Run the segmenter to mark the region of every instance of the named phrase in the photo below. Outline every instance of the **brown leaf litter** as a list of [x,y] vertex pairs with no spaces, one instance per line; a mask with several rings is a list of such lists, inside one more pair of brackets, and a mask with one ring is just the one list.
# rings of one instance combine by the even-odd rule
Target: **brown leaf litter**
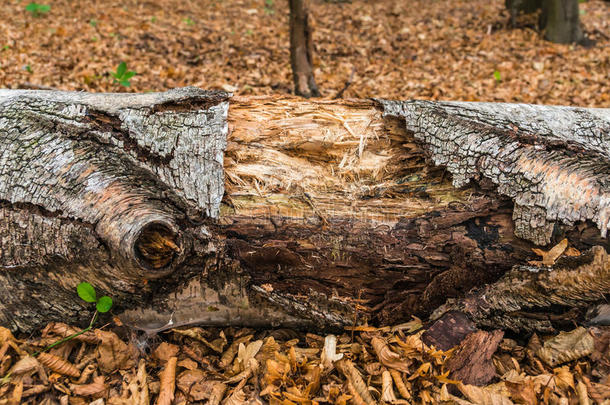
[[[0,328],[1,345],[9,345],[0,361],[10,366],[0,379],[0,404],[66,403],[71,404],[187,404],[205,401],[211,404],[320,404],[329,403],[374,404],[378,403],[421,404],[451,403],[468,404],[606,403],[610,398],[609,355],[610,327],[579,328],[542,339],[536,335],[522,342],[503,336],[502,332],[472,331],[457,345],[444,351],[425,343],[422,337],[427,331],[403,326],[378,328],[361,326],[364,331],[347,331],[339,336],[307,334],[284,330],[258,331],[234,328],[218,329],[206,328],[174,329],[156,337],[134,336],[123,339],[110,330],[95,330],[98,340],[83,341],[54,348],[35,357],[28,354],[40,349],[49,339],[60,338],[69,326],[55,323],[42,338],[19,340],[5,329]],[[97,355],[102,348],[121,346],[123,350],[106,352],[103,359]],[[134,347],[137,340],[140,347],[151,346],[148,354]],[[227,342],[221,351],[219,346],[202,342]]]

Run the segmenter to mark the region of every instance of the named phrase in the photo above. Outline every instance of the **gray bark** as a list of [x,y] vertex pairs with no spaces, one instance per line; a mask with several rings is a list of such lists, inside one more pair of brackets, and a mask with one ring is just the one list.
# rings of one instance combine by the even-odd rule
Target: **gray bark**
[[516,235],[540,245],[549,244],[556,221],[571,225],[579,221],[593,220],[605,238],[610,222],[610,192],[608,160],[610,156],[610,110],[495,103],[425,102],[394,102],[381,100],[385,114],[404,117],[409,131],[428,146],[434,164],[444,166],[453,176],[453,185],[460,188],[472,180],[491,182],[496,186],[498,192],[511,198],[515,205],[513,213]]
[[[478,103],[327,101],[312,102],[289,99],[233,99],[230,111],[228,94],[188,88],[163,93],[139,95],[70,93],[37,91],[0,91],[0,242],[0,324],[27,332],[51,320],[87,321],[91,310],[76,298],[75,286],[86,280],[114,299],[124,322],[150,332],[188,323],[265,326],[337,327],[363,321],[394,322],[431,311],[451,296],[462,309],[479,295],[464,295],[472,288],[499,280],[503,273],[532,259],[531,246],[551,244],[564,237],[584,252],[594,245],[607,246],[610,110]],[[583,309],[602,300],[608,287],[600,281],[575,298],[566,288],[550,304]],[[506,317],[516,309],[500,299],[491,312],[466,311],[481,324]],[[514,328],[549,329],[553,324],[525,320]],[[527,293],[512,292],[526,313],[530,308]],[[488,291],[505,291],[496,282]],[[556,274],[566,274],[563,264]]]
[[[145,280],[165,277],[180,267],[191,252],[194,237],[185,232],[185,225],[206,217],[217,217],[224,189],[222,168],[227,129],[228,94],[188,88],[168,92],[137,95],[71,93],[35,91],[0,91],[0,215],[3,219],[0,234],[2,242],[0,282],[1,286],[0,323],[22,328],[44,321],[47,315],[72,315],[79,309],[68,289],[80,281],[88,281],[117,298],[129,300]],[[152,249],[144,245],[156,236],[160,245]]]

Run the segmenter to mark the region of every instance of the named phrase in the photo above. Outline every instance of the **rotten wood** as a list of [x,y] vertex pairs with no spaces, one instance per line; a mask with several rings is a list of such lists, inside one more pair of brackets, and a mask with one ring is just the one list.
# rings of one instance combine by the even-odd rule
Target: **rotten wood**
[[[607,246],[608,210],[608,140],[610,124],[609,110],[478,103],[393,102],[382,100],[305,100],[286,97],[242,98],[190,89],[147,95],[99,95],[35,91],[0,91],[0,131],[3,141],[0,170],[2,234],[0,324],[26,331],[52,320],[86,320],[90,311],[75,298],[74,287],[86,280],[114,298],[124,322],[151,333],[171,327],[193,323],[262,326],[335,327],[364,322],[390,323],[430,313],[448,300],[481,324],[511,317],[507,302],[499,300],[494,310],[479,314],[463,309],[473,287],[503,290],[500,282],[535,257],[532,248],[566,239],[582,253],[597,245]],[[594,298],[574,297],[565,306],[584,308],[602,301],[608,287],[600,281],[585,291]],[[546,323],[522,321],[515,328],[553,327],[553,319]]]

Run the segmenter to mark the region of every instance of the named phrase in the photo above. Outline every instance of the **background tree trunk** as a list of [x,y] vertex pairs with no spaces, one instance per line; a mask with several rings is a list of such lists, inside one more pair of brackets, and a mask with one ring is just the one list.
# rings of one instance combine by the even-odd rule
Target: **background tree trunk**
[[579,4],[579,0],[543,0],[542,4],[541,25],[541,29],[544,33],[544,38],[552,42],[559,43],[575,43],[580,42],[585,38],[580,25]]
[[313,97],[319,97],[320,94],[316,85],[313,72],[313,50],[312,29],[309,23],[309,13],[306,4],[306,0],[289,0],[290,10],[290,57],[295,89],[295,94],[306,98]]
[[517,18],[520,13],[527,14],[531,14],[536,12],[541,9],[543,0],[505,0],[505,5],[510,15],[510,22],[512,27],[515,27]]
[[580,25],[579,0],[506,0],[505,5],[510,14],[510,23],[515,28],[517,16],[521,13],[531,14],[541,10],[539,21],[539,28],[546,40],[557,43],[579,43],[584,42],[585,38]]
[[[14,91],[0,91],[0,197],[1,201],[0,324],[26,331],[52,320],[87,320],[91,312],[75,295],[75,286],[86,280],[114,299],[123,322],[150,332],[187,323],[264,326],[337,327],[368,321],[390,323],[429,313],[448,299],[482,325],[497,321],[515,329],[550,330],[568,319],[578,319],[607,294],[606,258],[586,251],[597,244],[605,247],[610,215],[608,152],[609,110],[483,103],[438,103],[419,101],[307,101],[286,97],[232,98],[195,89],[180,89],[168,93],[128,95]],[[558,261],[552,282],[542,279],[530,280],[534,245],[552,245],[564,238],[583,253],[574,266]],[[488,312],[468,306],[482,297],[495,303]],[[569,287],[576,279],[588,287],[575,290]],[[522,277],[522,288],[508,278]],[[536,310],[538,319],[521,315]],[[541,314],[555,314],[540,321]],[[507,296],[505,285],[514,287]]]

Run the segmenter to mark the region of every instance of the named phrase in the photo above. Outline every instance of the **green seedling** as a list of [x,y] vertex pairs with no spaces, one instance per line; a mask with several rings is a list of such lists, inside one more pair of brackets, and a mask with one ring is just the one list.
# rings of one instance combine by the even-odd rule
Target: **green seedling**
[[188,17],[183,20],[188,26],[192,26],[196,23],[189,17]]
[[32,16],[37,17],[39,17],[49,12],[51,7],[50,5],[39,4],[34,2],[30,2],[25,8],[26,11],[30,12]]
[[495,70],[493,74],[493,76],[497,83],[499,83],[501,80],[501,75],[499,71],[497,70]]
[[78,332],[49,345],[43,349],[35,353],[34,357],[53,348],[77,337],[91,330],[97,320],[99,313],[106,313],[111,309],[113,302],[111,298],[107,296],[97,297],[94,287],[90,283],[82,282],[77,287],[77,292],[80,298],[86,302],[91,303],[95,303],[96,310],[88,326],[84,329]]
[[272,15],[276,12],[275,11],[273,7],[274,3],[274,0],[265,0],[265,4],[264,8],[265,14]]
[[111,72],[111,75],[114,79],[114,83],[118,83],[125,87],[130,87],[130,81],[129,81],[132,77],[136,75],[136,72],[127,70],[126,62],[121,62],[118,66],[115,72]]
[[91,19],[90,21],[89,19],[89,23],[92,27],[96,27],[98,23],[99,22],[95,19]]

